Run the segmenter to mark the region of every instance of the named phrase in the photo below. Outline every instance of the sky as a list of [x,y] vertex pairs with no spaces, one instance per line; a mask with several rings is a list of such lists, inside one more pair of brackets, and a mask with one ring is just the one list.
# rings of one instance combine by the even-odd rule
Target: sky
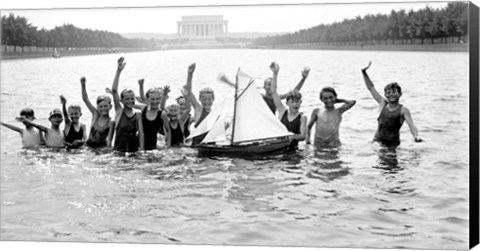
[[[291,32],[315,26],[319,24],[327,24],[369,14],[390,13],[392,9],[418,10],[427,6],[434,8],[441,8],[446,6],[448,2],[436,1],[405,1],[401,2],[389,1],[378,3],[371,1],[365,1],[361,4],[356,1],[339,1],[344,4],[334,4],[323,1],[261,0],[227,1],[210,0],[194,1],[186,0],[168,1],[148,0],[136,1],[126,0],[108,1],[104,0],[62,1],[36,1],[18,0],[14,1],[2,1],[0,5],[2,16],[11,13],[26,17],[33,25],[39,28],[51,29],[64,24],[72,24],[76,27],[111,31],[117,33],[136,33],[140,32],[173,34],[177,32],[177,23],[184,15],[223,15],[224,19],[228,21],[228,32]],[[227,6],[234,4],[238,6]]]

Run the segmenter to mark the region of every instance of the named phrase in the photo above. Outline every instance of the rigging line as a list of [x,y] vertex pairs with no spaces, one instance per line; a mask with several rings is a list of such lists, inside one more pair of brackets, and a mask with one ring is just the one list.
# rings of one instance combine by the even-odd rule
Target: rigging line
[[236,96],[236,100],[238,100],[245,92],[254,82],[254,81],[252,78],[249,83],[242,91],[238,96],[237,98]]

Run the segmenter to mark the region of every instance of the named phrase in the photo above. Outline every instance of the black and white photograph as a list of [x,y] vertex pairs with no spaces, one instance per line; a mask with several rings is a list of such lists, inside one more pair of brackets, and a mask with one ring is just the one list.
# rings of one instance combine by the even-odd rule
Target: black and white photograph
[[21,4],[0,3],[1,26],[0,107],[0,242],[27,242],[35,249],[35,243],[56,243],[121,245],[123,250],[138,244],[174,250],[199,247],[200,251],[215,248],[272,248],[363,249],[462,250],[471,249],[471,178],[471,167],[472,135],[472,98],[478,104],[478,93],[471,93],[471,66],[472,40],[478,48],[478,31],[471,35],[471,8],[479,8],[469,1],[351,1],[339,2],[265,1],[260,2],[180,1],[118,1],[50,2]]

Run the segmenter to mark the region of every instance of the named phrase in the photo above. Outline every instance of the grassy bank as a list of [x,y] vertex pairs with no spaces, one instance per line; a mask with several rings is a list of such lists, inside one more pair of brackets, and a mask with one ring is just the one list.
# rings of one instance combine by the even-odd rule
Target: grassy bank
[[[24,51],[26,52],[18,51],[15,52],[10,51],[6,52],[1,52],[1,60],[23,59],[34,58],[41,58],[52,57],[53,55],[52,51]],[[107,50],[81,50],[59,51],[60,58],[61,57],[78,56],[87,55],[97,55],[115,53],[126,53],[133,52],[150,51],[145,49],[118,49],[114,52],[110,52]]]
[[267,48],[280,49],[299,49],[322,50],[360,50],[383,51],[420,51],[443,52],[468,52],[469,48],[468,44],[452,43],[447,44],[393,44],[361,45],[329,45],[331,46],[323,45],[304,44],[290,45],[276,45]]

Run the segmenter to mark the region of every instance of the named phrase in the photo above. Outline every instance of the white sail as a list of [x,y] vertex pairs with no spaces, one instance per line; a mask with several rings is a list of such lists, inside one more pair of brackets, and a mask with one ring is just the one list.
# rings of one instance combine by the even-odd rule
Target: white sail
[[218,119],[214,124],[206,136],[201,143],[209,143],[214,142],[221,145],[227,145],[231,143],[231,128],[228,128],[233,118],[233,98],[227,102],[223,107],[222,111]]
[[233,142],[241,142],[262,139],[292,135],[271,111],[256,88],[251,77],[239,69],[237,76],[237,92],[236,109],[234,123]]
[[189,140],[194,137],[202,134],[206,132],[210,131],[215,124],[221,114],[224,113],[225,109],[226,98],[225,97],[222,101],[217,103],[213,105],[211,111],[204,119],[195,129],[194,125],[195,123],[191,124],[190,128],[190,134],[188,138],[185,140]]

